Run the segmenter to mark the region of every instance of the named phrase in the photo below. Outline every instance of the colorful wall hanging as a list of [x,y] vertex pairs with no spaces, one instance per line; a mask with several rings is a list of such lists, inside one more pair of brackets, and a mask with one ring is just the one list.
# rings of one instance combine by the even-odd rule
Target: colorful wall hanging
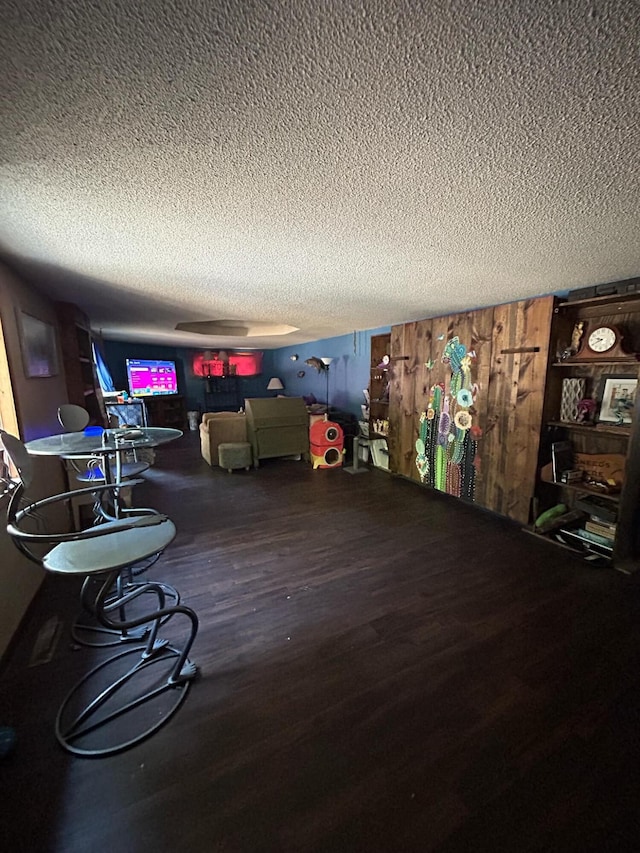
[[471,366],[476,357],[475,351],[471,351],[455,336],[446,342],[441,361],[450,367],[451,375],[447,382],[434,384],[431,388],[427,410],[420,417],[419,437],[416,441],[416,464],[422,482],[434,488],[452,495],[473,500],[475,489],[478,441],[482,431],[474,421],[475,411],[474,406],[478,392],[478,385],[472,382]]

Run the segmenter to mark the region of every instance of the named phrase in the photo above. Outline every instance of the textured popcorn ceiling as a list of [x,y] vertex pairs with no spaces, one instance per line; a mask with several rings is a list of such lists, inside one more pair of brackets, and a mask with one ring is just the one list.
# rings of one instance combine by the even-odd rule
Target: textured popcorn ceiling
[[[637,0],[434,0],[343,0],[134,2],[130,0],[4,0],[1,80],[0,252],[53,296],[78,302],[107,337],[179,343],[273,347],[639,274],[639,5]],[[290,325],[300,330],[289,334],[211,338],[173,329],[177,323],[242,320],[251,328]]]

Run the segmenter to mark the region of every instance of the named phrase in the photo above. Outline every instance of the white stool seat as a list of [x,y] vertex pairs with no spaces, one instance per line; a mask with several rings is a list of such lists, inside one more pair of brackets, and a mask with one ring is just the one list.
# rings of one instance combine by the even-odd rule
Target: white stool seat
[[[87,575],[126,567],[150,557],[166,548],[176,536],[176,529],[172,521],[161,516],[153,516],[154,524],[136,525],[137,518],[124,522],[135,525],[130,529],[110,533],[106,535],[58,544],[43,558],[42,564],[45,569],[58,573]],[[111,529],[122,525],[121,520],[100,525],[96,529],[106,533]]]

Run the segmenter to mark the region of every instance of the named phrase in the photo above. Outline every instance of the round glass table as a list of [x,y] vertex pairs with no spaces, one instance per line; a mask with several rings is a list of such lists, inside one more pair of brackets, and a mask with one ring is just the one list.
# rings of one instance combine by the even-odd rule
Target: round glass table
[[182,436],[183,432],[177,429],[157,427],[142,427],[137,428],[94,430],[88,430],[84,432],[67,433],[35,439],[25,445],[28,452],[32,455],[70,456],[79,455],[105,455],[147,447],[155,447],[172,441]]
[[[83,432],[66,433],[39,438],[28,442],[25,446],[30,455],[39,456],[57,456],[71,460],[85,458],[100,460],[96,482],[102,481],[107,484],[126,485],[128,478],[122,475],[122,464],[127,452],[156,447],[182,437],[183,432],[178,429],[155,427],[108,429],[89,427]],[[118,493],[112,493],[115,505],[108,509],[107,492],[101,492],[100,497],[93,506],[96,516],[108,520],[119,517],[121,508]]]

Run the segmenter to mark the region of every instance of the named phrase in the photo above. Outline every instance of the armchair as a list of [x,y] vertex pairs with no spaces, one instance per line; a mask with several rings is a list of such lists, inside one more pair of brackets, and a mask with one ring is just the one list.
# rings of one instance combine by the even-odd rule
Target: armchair
[[244,413],[226,412],[212,412],[204,413],[199,428],[200,432],[201,448],[202,456],[212,468],[219,465],[218,446],[222,443],[247,442],[247,430],[246,417]]

